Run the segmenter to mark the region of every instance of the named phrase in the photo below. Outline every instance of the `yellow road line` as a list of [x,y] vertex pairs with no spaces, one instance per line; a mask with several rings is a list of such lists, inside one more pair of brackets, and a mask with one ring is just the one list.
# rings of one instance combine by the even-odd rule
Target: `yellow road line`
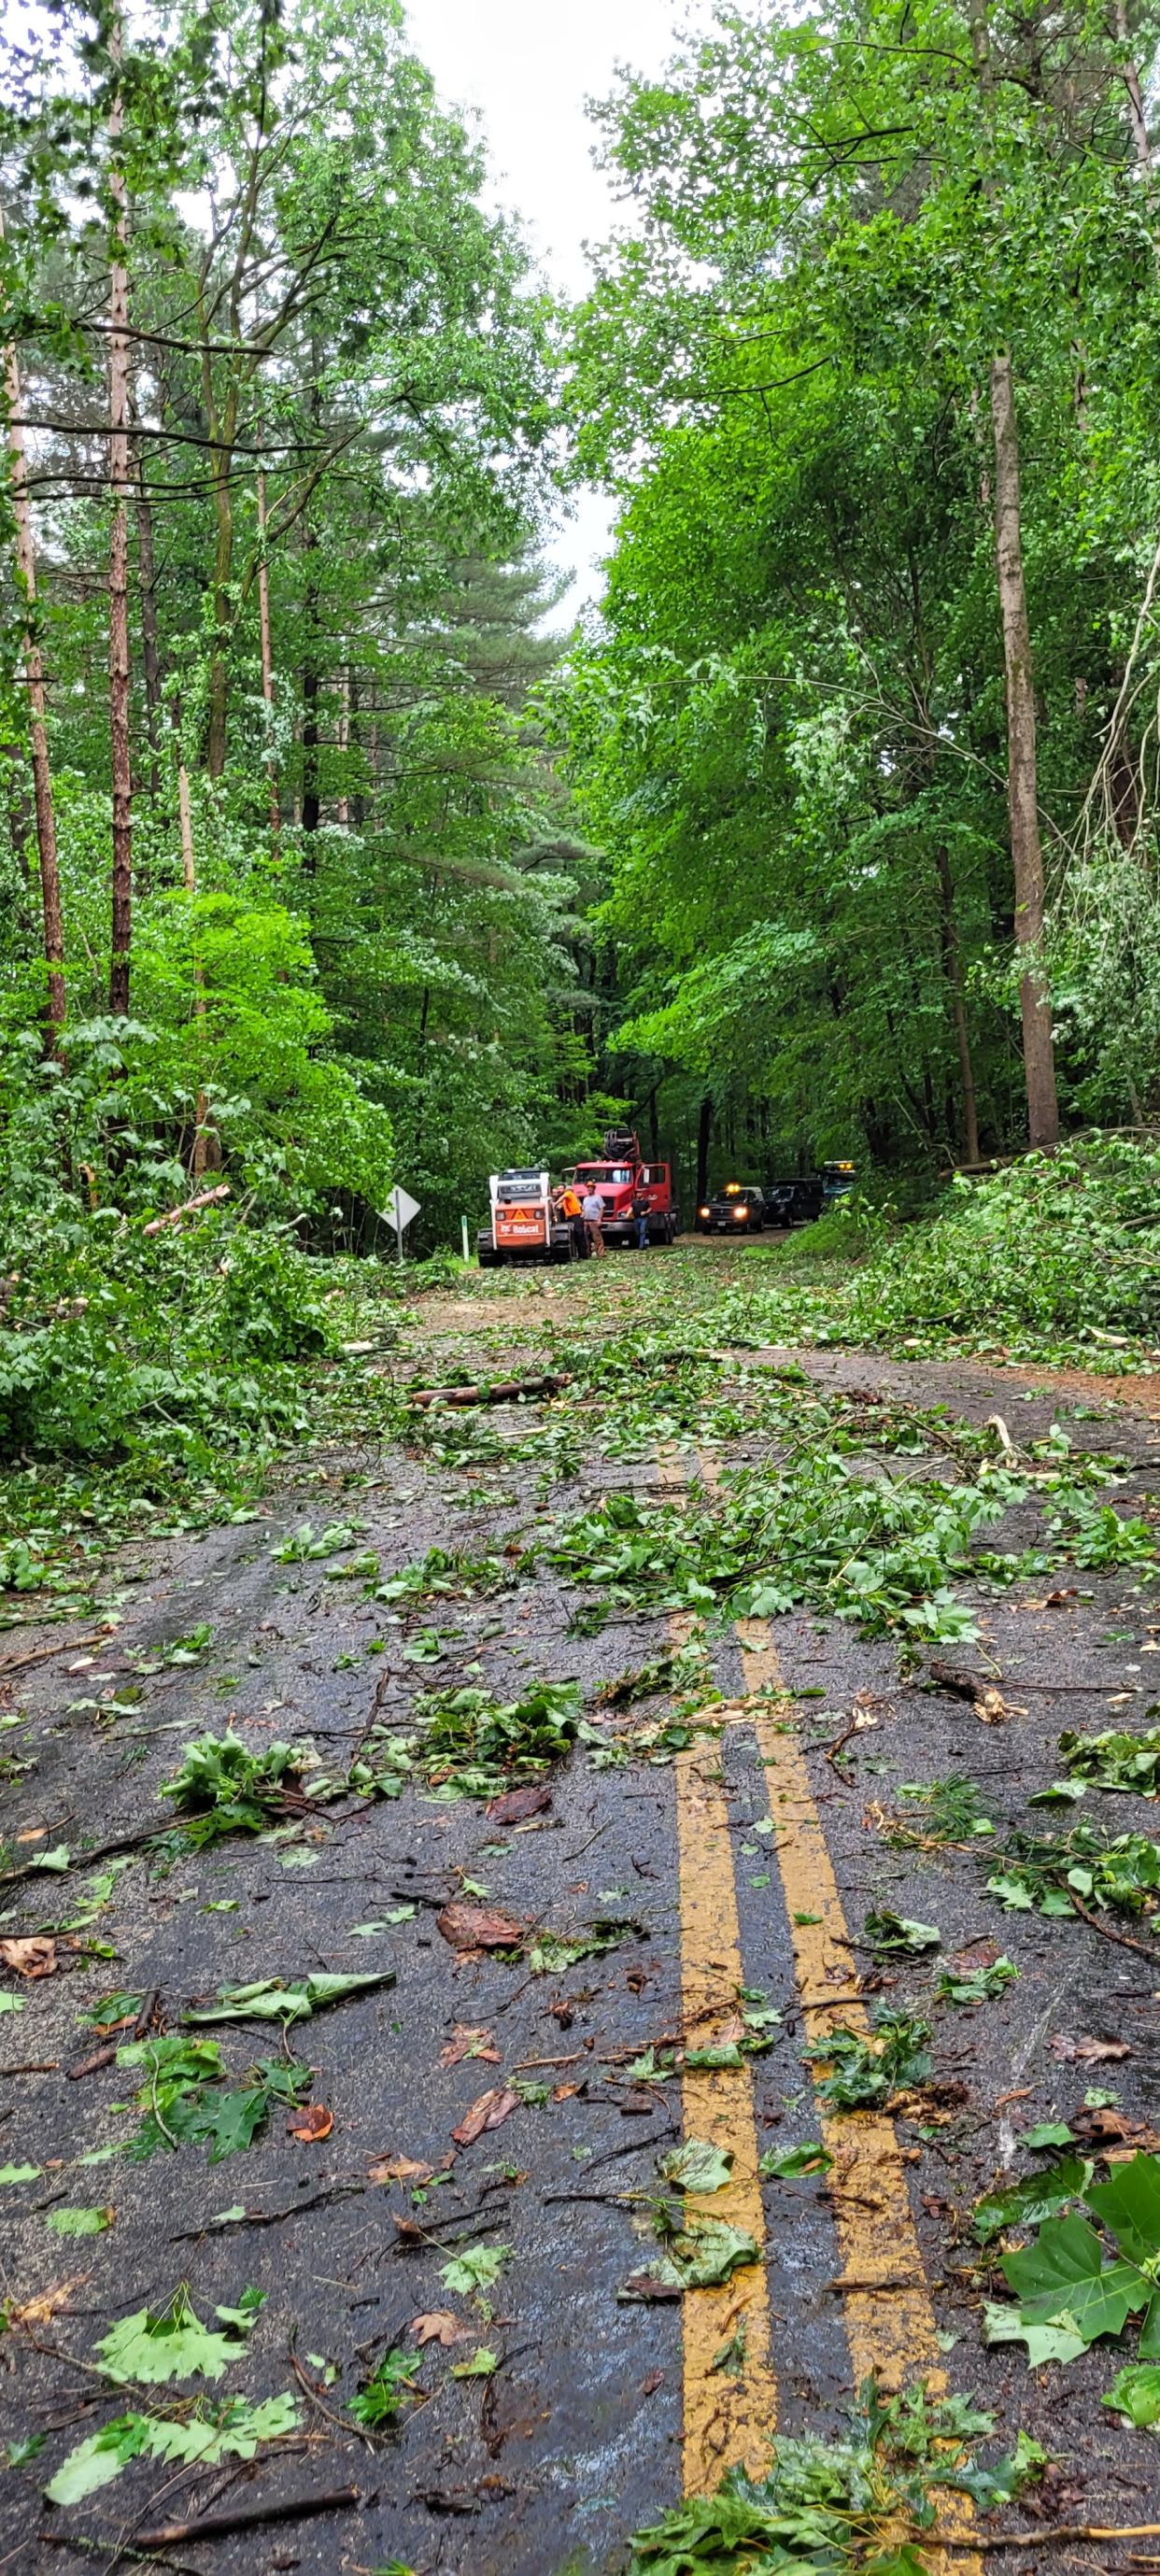
[[[856,2386],[873,2371],[885,2393],[922,2374],[933,2396],[945,2389],[933,2312],[896,2131],[881,2113],[853,2113],[821,2121],[822,2137],[833,2160],[828,2179],[842,2266],[838,2284]],[[780,1730],[773,1706],[749,1695],[784,1687],[769,1623],[753,1619],[736,1623],[744,1660],[742,1702],[722,1719],[753,1726],[763,1766],[804,2020],[810,2038],[824,2037],[838,2020],[856,2031],[868,2029],[842,1904],[802,1750],[792,1732]],[[731,2284],[684,2297],[684,2492],[704,2492],[737,2462],[761,2474],[778,2413],[765,2262],[736,2274]],[[687,2037],[720,2036],[736,2019],[744,1976],[730,1828],[717,1738],[678,1755],[675,1762],[684,2020]],[[745,2064],[738,2070],[685,2070],[682,2082],[683,2134],[707,2139],[733,2154],[733,2179],[727,2190],[693,2203],[765,2240],[752,2075]],[[970,2499],[947,2495],[939,2514],[939,2537],[923,2549],[932,2576],[982,2576]],[[745,2364],[738,2379],[712,2372],[712,2359],[745,2317]],[[684,1643],[693,1622],[685,1615],[669,1621],[673,1642]],[[662,1479],[676,1487],[684,1480],[672,1457],[661,1463]],[[714,1460],[701,1459],[704,1482],[712,1492],[718,1479]]]
[[[834,2160],[828,2179],[842,2263],[836,2286],[843,2299],[845,2327],[857,2386],[872,2370],[887,2393],[922,2373],[933,2396],[945,2390],[936,2325],[894,2123],[883,2114],[864,2111],[821,2120],[822,2140]],[[803,2014],[810,2039],[824,2038],[838,2023],[862,2033],[868,2028],[842,1905],[801,1746],[792,1732],[780,1730],[772,1707],[756,1705],[752,1716],[764,1770]],[[941,2537],[958,2545],[952,2556],[935,2545],[926,2551],[933,2576],[981,2576],[982,2558],[961,2548],[973,2536],[974,2520],[969,2499],[948,2495],[939,2515]],[[783,1679],[770,1628],[764,1620],[738,1621],[746,1691],[781,1687]]]
[[[686,2292],[683,2301],[683,2487],[686,2495],[712,2492],[727,2469],[739,2464],[757,2478],[767,2473],[777,2417],[777,2385],[772,2363],[768,2283],[764,2260],[742,2268],[719,2287]],[[683,2034],[693,2047],[736,2034],[744,1979],[728,1811],[721,1772],[720,1739],[704,1738],[675,1758]],[[713,2216],[748,2232],[764,2250],[765,2234],[751,2065],[744,2060],[739,2068],[687,2069],[682,2074],[683,2137],[705,2139],[732,2157],[731,2181],[717,2194],[687,2197],[690,2214]],[[727,2372],[712,2365],[735,2334],[743,2341],[740,2368]],[[658,1462],[662,1481],[684,1490],[683,1470],[670,1452]],[[678,1647],[686,1641],[695,1622],[688,1613],[669,1619],[669,1635]]]
[[[777,2411],[777,2388],[771,2358],[768,2282],[763,2262],[745,2266],[719,2287],[686,2292],[683,2303],[684,2354],[683,2483],[686,2494],[708,2492],[730,2466],[741,2463],[755,2476],[767,2474]],[[740,2014],[738,1990],[744,1982],[727,1807],[721,1781],[718,1743],[703,1741],[675,1761],[680,1900],[683,2025],[687,2043],[696,2047],[737,2032]],[[731,2182],[709,2197],[688,2196],[688,2208],[746,2230],[763,2247],[764,2225],[751,2067],[744,2061],[739,2069],[686,2069],[681,2082],[684,2137],[706,2140],[733,2156]],[[745,2341],[740,2371],[713,2370],[714,2358],[738,2331]]]
[[[845,2318],[856,2382],[874,2368],[885,2391],[895,2391],[918,2369],[925,2369],[943,2385],[935,2327],[898,2141],[892,2120],[876,2112],[857,2112],[822,2121],[824,2142],[834,2161],[829,2178],[843,2263]],[[795,1971],[808,2037],[824,2038],[836,2022],[861,2033],[871,2026],[857,1994],[859,1982],[840,1898],[801,1747],[792,1733],[779,1731],[773,1709],[754,1709],[754,1722],[776,1833],[776,1851],[789,1919]],[[768,1626],[763,1620],[738,1622],[747,1689],[781,1685],[782,1675]]]

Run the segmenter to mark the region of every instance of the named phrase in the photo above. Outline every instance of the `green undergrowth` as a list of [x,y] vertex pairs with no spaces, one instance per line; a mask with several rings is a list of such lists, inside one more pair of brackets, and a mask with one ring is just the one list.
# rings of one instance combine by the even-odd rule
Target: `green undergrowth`
[[986,2468],[977,2464],[975,2445],[994,2431],[994,2418],[960,2397],[938,2402],[921,2386],[884,2401],[872,2380],[863,2384],[847,2435],[829,2441],[815,2436],[774,2438],[768,2477],[754,2481],[738,2468],[729,2472],[713,2495],[688,2497],[652,2528],[632,2535],[627,2576],[758,2576],[758,2570],[789,2576],[923,2576],[931,2563],[923,2542],[937,2522],[941,2490],[965,2493],[983,2512],[1009,2502],[1044,2472],[1048,2454],[1022,2434],[1012,2453]]
[[[1036,2196],[1002,2218],[1022,2227],[1041,2221],[1032,2243],[1002,2252],[998,2263],[1012,2300],[988,2304],[984,2312],[984,2339],[991,2344],[1025,2343],[1029,2367],[1074,2360],[1098,2340],[1117,2340],[1138,2322],[1137,2363],[1151,2366],[1160,2392],[1160,2161],[1150,2154],[1139,2153],[1113,2167],[1104,2182],[1093,2183],[1091,2163],[1069,2157],[1051,2173],[1036,2177]],[[984,2225],[989,2231],[993,2212],[981,2203]]]
[[391,1374],[367,1366],[367,1346],[349,1347],[358,1323],[397,1341],[397,1310],[382,1314],[384,1264],[332,1262],[306,1255],[289,1225],[250,1226],[228,1209],[213,1208],[150,1236],[147,1215],[109,1209],[56,1215],[0,1244],[0,1589],[50,1608],[55,1595],[84,1603],[109,1552],[136,1535],[174,1535],[249,1516],[277,1459],[322,1440],[394,1436],[402,1418]]
[[338,1338],[319,1275],[284,1226],[252,1230],[218,1207],[150,1236],[142,1218],[111,1209],[44,1220],[13,1246],[0,1329],[0,1458],[30,1455],[111,1461],[131,1456],[154,1482],[162,1469],[203,1471],[224,1448],[240,1453],[307,1428],[298,1367],[332,1348]]
[[[1058,1476],[1019,1475],[987,1458],[956,1479],[868,1467],[855,1442],[830,1446],[823,1423],[819,1441],[796,1445],[784,1460],[730,1471],[714,1495],[655,1502],[626,1491],[611,1491],[559,1526],[541,1550],[552,1567],[597,1596],[584,1622],[598,1625],[601,1609],[715,1610],[726,1616],[777,1616],[802,1604],[856,1624],[864,1636],[895,1634],[911,1649],[921,1640],[967,1640],[978,1634],[975,1612],[954,1586],[988,1579],[1005,1584],[1064,1565],[1153,1565],[1155,1536],[1145,1520],[1123,1516]],[[1050,1503],[1045,1530],[1050,1546],[1004,1552],[980,1549],[980,1538],[1033,1495]]]
[[1155,1232],[1160,1208],[1160,1149],[1154,1144],[1107,1138],[1031,1155],[983,1180],[954,1179],[934,1217],[895,1229],[863,1207],[828,1213],[818,1226],[776,1251],[755,1247],[746,1257],[747,1284],[726,1299],[720,1323],[770,1342],[799,1340],[904,1348],[910,1355],[959,1347],[1114,1369],[1136,1364],[1160,1338],[1160,1253]]
[[577,1737],[581,1693],[574,1682],[539,1682],[515,1702],[503,1703],[487,1690],[469,1686],[449,1694],[422,1695],[417,1708],[423,1769],[430,1788],[450,1787],[456,1795],[491,1797],[504,1788],[533,1783],[568,1753]]
[[182,1820],[184,1839],[197,1850],[235,1831],[260,1833],[285,1814],[290,1797],[301,1808],[303,1773],[317,1768],[316,1756],[281,1740],[252,1752],[231,1729],[223,1738],[205,1734],[186,1745],[178,1774],[159,1793],[172,1801]]

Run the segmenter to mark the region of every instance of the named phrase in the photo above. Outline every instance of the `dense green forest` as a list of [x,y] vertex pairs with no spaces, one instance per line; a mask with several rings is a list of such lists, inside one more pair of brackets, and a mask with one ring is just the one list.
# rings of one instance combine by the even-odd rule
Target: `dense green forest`
[[[492,211],[480,145],[441,104],[394,0],[86,8],[68,3],[4,50],[0,145],[6,357],[0,1110],[6,1316],[0,1409],[10,1444],[98,1440],[162,1370],[177,1418],[217,1416],[206,1354],[289,1355],[326,1337],[296,1263],[390,1248],[379,1212],[395,1179],[423,1203],[418,1249],[456,1244],[497,1162],[574,1157],[623,1114],[694,1183],[734,1162],[761,1179],[845,1153],[905,1202],[948,1170],[1096,1126],[1143,1129],[1160,1108],[1155,832],[1159,196],[1145,112],[1160,26],[1145,7],[835,0],[824,13],[719,7],[653,83],[625,74],[592,127],[624,212],[580,308],[566,310],[534,269],[517,214]],[[567,638],[543,544],[578,479],[614,492],[619,514],[603,603]],[[200,1228],[144,1228],[204,1191],[218,1192]]]

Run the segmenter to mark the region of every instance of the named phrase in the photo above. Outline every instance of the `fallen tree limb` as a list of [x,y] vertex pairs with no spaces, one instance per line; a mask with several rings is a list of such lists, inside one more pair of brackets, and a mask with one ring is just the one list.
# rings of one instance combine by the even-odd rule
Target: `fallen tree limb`
[[[368,2189],[366,2183],[353,2181],[329,2186],[302,2197],[278,2210],[246,2210],[242,2218],[230,2221],[230,2227],[274,2225],[295,2218],[305,2211],[340,2198],[359,2194]],[[167,2241],[171,2243],[198,2241],[207,2235],[226,2232],[207,2223],[202,2226],[172,2233]]]
[[150,1221],[143,1228],[144,1236],[150,1237],[164,1230],[177,1226],[185,1215],[196,1212],[205,1206],[225,1200],[231,1195],[231,1185],[227,1180],[211,1189],[198,1193],[188,1201]]
[[1145,2525],[1127,2526],[1068,2525],[1045,2527],[1037,2531],[991,2536],[972,2535],[962,2540],[939,2537],[939,2548],[953,2547],[970,2553],[1041,2548],[1052,2542],[1105,2542],[1131,2538],[1160,2536],[1160,2523],[1153,2522]]
[[939,1687],[973,1704],[983,1723],[998,1724],[1013,1714],[1026,1714],[1025,1710],[1007,1703],[996,1685],[982,1677],[956,1669],[936,1659],[929,1666],[930,1676]]
[[116,1642],[114,1631],[104,1630],[96,1634],[40,1648],[0,1660],[0,1679],[7,1674],[54,1658],[67,1652],[78,1652],[90,1646],[111,1645]]
[[[100,1845],[71,1854],[65,1869],[52,1871],[51,1876],[59,1877],[77,1869],[85,1868],[102,1859],[158,1841],[168,1829],[162,1825],[156,1825],[122,1836],[113,1838]],[[35,1860],[18,1869],[0,1874],[0,1888],[9,1888],[34,1875],[42,1874]],[[47,1833],[44,1840],[51,1840]]]
[[156,2549],[213,2536],[225,2536],[269,2522],[290,2520],[322,2512],[354,2509],[369,2500],[358,2487],[349,2486],[286,2499],[204,2515],[198,2518],[159,2526],[136,2534],[134,2547]]
[[1155,1945],[1142,1942],[1099,1921],[1074,1891],[1069,1890],[1070,1900],[1074,1910],[1094,1931],[1111,1941],[1140,1953],[1156,1963],[1158,1954]]
[[524,1396],[551,1394],[560,1390],[571,1382],[571,1373],[545,1373],[520,1379],[487,1382],[466,1386],[456,1385],[409,1391],[407,1400],[412,1409],[426,1409],[437,1403],[459,1406],[502,1403]]
[[125,2559],[134,2565],[158,2567],[171,2571],[171,2576],[199,2576],[192,2563],[156,2553],[143,2551],[130,2541],[100,2540],[86,2535],[43,2529],[38,2536],[44,2545],[71,2549],[77,2553],[95,2559],[119,2561]]

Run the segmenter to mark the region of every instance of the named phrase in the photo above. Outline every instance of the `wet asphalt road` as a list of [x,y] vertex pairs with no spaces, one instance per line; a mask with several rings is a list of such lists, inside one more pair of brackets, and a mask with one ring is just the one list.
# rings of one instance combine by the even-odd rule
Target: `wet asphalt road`
[[[2,2195],[4,2295],[15,2308],[72,2287],[0,2343],[6,2441],[45,2433],[42,2455],[4,2478],[0,2568],[92,2566],[70,2537],[107,2544],[162,2519],[356,2484],[363,2506],[172,2552],[188,2568],[438,2569],[442,2576],[610,2576],[634,2527],[655,2520],[681,2487],[682,2319],[679,2305],[624,2305],[616,2294],[653,2242],[631,2194],[657,2185],[656,2158],[681,2135],[680,2087],[625,2074],[641,2051],[680,2036],[682,1931],[672,1762],[598,1769],[582,1747],[553,1778],[551,1811],[514,1830],[497,1827],[474,1801],[339,1805],[285,1845],[235,1837],[158,1875],[136,1856],[53,1977],[2,1980],[25,2009],[0,2018],[0,2158],[43,2170]],[[852,1937],[876,1905],[940,1925],[945,1953],[988,1936],[1021,1971],[999,2002],[933,2013],[936,2096],[899,2121],[923,2261],[953,2385],[993,2407],[1005,2446],[1021,2425],[1060,2455],[1045,2496],[1050,2519],[1122,2524],[1160,2519],[1155,2436],[1125,2433],[1099,2401],[1117,2366],[1107,2348],[1041,2374],[981,2344],[972,2203],[997,2174],[1021,2173],[1020,2130],[1077,2111],[1093,2078],[1145,2123],[1157,2110],[1156,1967],[1080,1924],[1000,1911],[972,1853],[891,1850],[875,1822],[904,1784],[969,1773],[996,1824],[1037,1821],[1026,1799],[1057,1776],[1060,1728],[1137,1720],[1149,1703],[1160,1602],[1123,1572],[1076,1578],[1076,1596],[1047,1608],[1048,1581],[982,1596],[983,1644],[948,1659],[1000,1675],[1011,1718],[984,1728],[970,1705],[899,1675],[894,1648],[798,1613],[773,1624],[791,1702]],[[254,1524],[121,1555],[131,1582],[114,1642],[78,1673],[69,1654],[4,1681],[5,1748],[34,1763],[6,1792],[6,1833],[77,1845],[154,1827],[185,1735],[233,1721],[249,1743],[308,1736],[336,1770],[356,1752],[375,1704],[395,1715],[413,1691],[480,1677],[508,1698],[531,1676],[579,1679],[585,1696],[664,1647],[666,1621],[631,1618],[588,1638],[568,1635],[573,1596],[552,1578],[430,1612],[442,1659],[418,1666],[362,1588],[270,1554],[300,1522],[354,1521],[385,1575],[433,1547],[493,1549],[529,1521],[527,1475],[504,1498],[502,1464],[475,1477],[426,1455],[375,1450],[276,1491]],[[295,2141],[281,2112],[246,2153],[210,2167],[201,2149],[78,2168],[75,2158],[125,2137],[129,2078],[112,2064],[76,2075],[96,2046],[82,2015],[115,1986],[156,1998],[160,2026],[225,1982],[390,1966],[395,1983],[336,2005],[289,2035],[334,2126],[319,2145]],[[256,2285],[267,2299],[229,2392],[297,2395],[301,2432],[257,2464],[197,2476],[138,2462],[81,2507],[45,2507],[40,2484],[110,2407],[85,2365],[112,2318],[166,2303],[183,2280],[201,2317]],[[787,2146],[817,2134],[784,1900],[763,1822],[769,1802],[752,1729],[741,1720],[721,1740],[745,1982],[782,2013],[771,2050],[751,2063],[759,2144]],[[781,2430],[838,2428],[851,2392],[831,2194],[815,2179],[764,2184],[767,2274]],[[1019,1373],[815,1353],[803,1364],[823,1385],[897,1389],[978,1422],[1000,1408],[1021,1440],[1062,1419],[1078,1443],[1151,1460],[1157,1435],[1141,1415],[1058,1405]],[[620,1945],[555,1976],[451,1950],[435,1918],[468,1881],[496,1905],[564,1936],[608,1916],[631,1925]],[[462,2339],[425,2345],[419,2404],[390,2439],[369,2446],[352,2433],[342,2405],[379,2353],[432,2313],[453,2315]],[[13,1888],[0,1932],[10,1937],[76,1921],[76,1874]],[[479,1317],[463,1298],[431,1301],[421,1327],[432,1362],[479,1353]],[[547,2089],[457,2154],[450,2135],[479,2094],[510,2079]],[[440,2273],[459,2244],[511,2248],[487,2314]],[[875,1966],[863,1949],[869,1995],[927,2012],[939,1961]],[[145,1678],[132,1708],[122,1697],[131,1665],[204,1621],[214,1633],[199,1661]],[[652,1486],[654,1466],[582,1454],[559,1509],[610,1484]],[[1062,2555],[1054,2544],[1012,2562],[1026,2568],[1147,2564],[1112,2545]],[[244,2025],[215,2032],[234,2071],[277,2049],[275,2030]],[[1150,1806],[1089,1792],[1084,1815],[1148,1832]],[[54,2208],[109,2207],[104,2232],[73,2239],[51,2229]],[[1129,2056],[1094,2067],[1052,2049],[1081,2037],[1128,2043]],[[424,2200],[371,2172],[398,2158],[435,2169]],[[743,1686],[735,1637],[714,1641],[715,1676],[729,1699]],[[458,2024],[483,2034],[484,2056],[439,2063]],[[487,1308],[490,1353],[517,1348],[510,1315]],[[860,1693],[875,1720],[829,1760]],[[481,2345],[500,2358],[486,2379],[451,2375]],[[414,1914],[369,1937],[353,1929],[413,1903]],[[4,1653],[56,1640],[32,1626],[14,1631]],[[501,1439],[527,1422],[513,1407],[489,1417]],[[1117,1499],[1136,1504],[1150,1481],[1144,1467]]]

